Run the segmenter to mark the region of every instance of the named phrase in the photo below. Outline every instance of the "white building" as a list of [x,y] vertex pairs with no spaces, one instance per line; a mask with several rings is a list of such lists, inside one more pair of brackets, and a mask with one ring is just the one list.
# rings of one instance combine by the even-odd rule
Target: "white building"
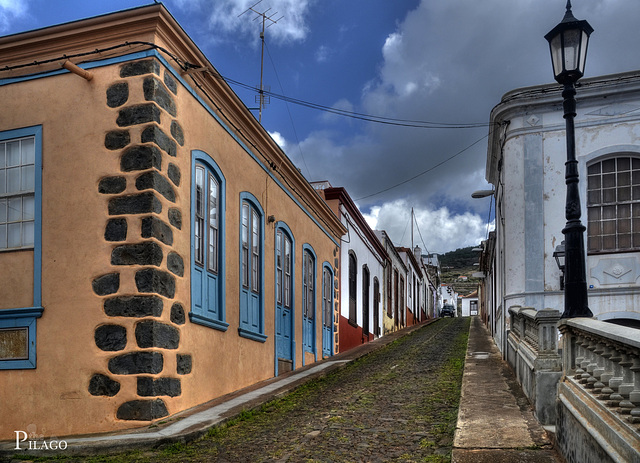
[[339,295],[340,299],[339,334],[339,351],[343,351],[372,340],[382,335],[382,315],[384,301],[382,297],[382,286],[384,282],[384,269],[388,259],[386,251],[344,188],[331,186],[326,182],[317,182],[314,186],[347,229],[347,234],[343,236],[340,248],[336,250],[336,256],[339,260]]
[[422,289],[424,282],[424,277],[422,273],[421,266],[414,254],[412,249],[403,247],[396,247],[397,250],[407,269],[406,282],[406,311],[405,318],[407,326],[418,323],[427,317],[422,314],[423,301],[421,297]]
[[[485,178],[494,186],[496,206],[495,250],[484,250],[492,253],[490,262],[482,269],[487,277],[483,295],[486,299],[486,311],[499,347],[504,350],[505,333],[508,328],[508,309],[512,306],[530,306],[538,310],[549,307],[563,311],[563,293],[561,289],[561,272],[552,255],[564,238],[562,232],[565,225],[565,180],[566,142],[560,85],[552,84],[514,90],[506,94],[491,113],[491,128]],[[640,155],[640,71],[581,80],[577,93],[576,150],[579,165],[582,223],[588,228],[585,237],[589,307],[597,319],[633,324],[640,320]]]
[[476,290],[469,294],[464,296],[460,296],[461,302],[461,316],[465,317],[478,315],[478,291]]
[[383,312],[383,335],[395,331],[396,331],[404,326],[403,310],[399,310],[405,305],[404,291],[399,288],[404,288],[407,275],[407,269],[388,234],[383,230],[375,230],[374,232],[385,249],[387,257],[387,263],[384,270],[384,278],[383,305],[385,309]]

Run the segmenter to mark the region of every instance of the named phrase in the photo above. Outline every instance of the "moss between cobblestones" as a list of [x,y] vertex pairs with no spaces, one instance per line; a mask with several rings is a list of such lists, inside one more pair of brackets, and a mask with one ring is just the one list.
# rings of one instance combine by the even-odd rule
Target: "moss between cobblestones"
[[[138,462],[255,462],[268,461],[309,462],[388,461],[441,463],[450,461],[469,329],[469,319],[453,318],[427,326],[326,376],[305,384],[287,396],[268,403],[254,411],[247,411],[222,426],[211,429],[205,437],[190,444],[174,444],[158,450],[89,458],[58,458],[57,461],[107,463]],[[44,459],[31,459],[35,461],[48,461]]]

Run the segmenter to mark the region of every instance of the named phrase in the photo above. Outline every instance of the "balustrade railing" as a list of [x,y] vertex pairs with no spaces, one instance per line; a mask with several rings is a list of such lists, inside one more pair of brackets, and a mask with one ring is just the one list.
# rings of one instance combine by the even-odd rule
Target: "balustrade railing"
[[610,410],[632,425],[636,432],[640,434],[640,330],[621,326],[591,319],[578,318],[563,320],[559,328],[565,339],[563,356],[564,372],[565,377],[573,379],[585,392],[594,397]]
[[558,351],[558,336],[557,325],[560,318],[560,312],[553,309],[536,310],[530,307],[513,306],[509,308],[511,327],[508,337],[507,360],[513,369],[522,388],[534,407],[538,420],[544,424],[555,424],[555,397],[556,387],[561,375],[561,360]]

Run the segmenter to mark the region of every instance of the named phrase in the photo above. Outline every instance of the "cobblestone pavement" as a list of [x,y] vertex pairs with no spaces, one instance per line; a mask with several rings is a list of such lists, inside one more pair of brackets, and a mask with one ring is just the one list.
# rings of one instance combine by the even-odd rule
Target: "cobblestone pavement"
[[[115,457],[95,457],[94,461],[175,462],[389,462],[450,462],[457,416],[462,374],[469,330],[469,318],[441,319],[399,339],[385,348],[376,351],[323,378],[311,382],[285,397],[267,404],[257,411],[243,414],[227,426],[213,429],[206,437],[188,445],[176,444],[161,450],[133,452]],[[88,460],[65,459],[56,461],[92,461]]]

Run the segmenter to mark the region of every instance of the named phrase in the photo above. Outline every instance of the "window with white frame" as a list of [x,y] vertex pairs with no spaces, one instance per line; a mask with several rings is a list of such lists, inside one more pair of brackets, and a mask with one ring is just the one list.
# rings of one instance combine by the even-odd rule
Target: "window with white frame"
[[619,252],[640,250],[640,157],[625,155],[597,161],[587,166],[588,245],[588,253]]
[[30,248],[34,246],[35,215],[35,136],[26,137],[0,141],[0,249],[9,249]]

